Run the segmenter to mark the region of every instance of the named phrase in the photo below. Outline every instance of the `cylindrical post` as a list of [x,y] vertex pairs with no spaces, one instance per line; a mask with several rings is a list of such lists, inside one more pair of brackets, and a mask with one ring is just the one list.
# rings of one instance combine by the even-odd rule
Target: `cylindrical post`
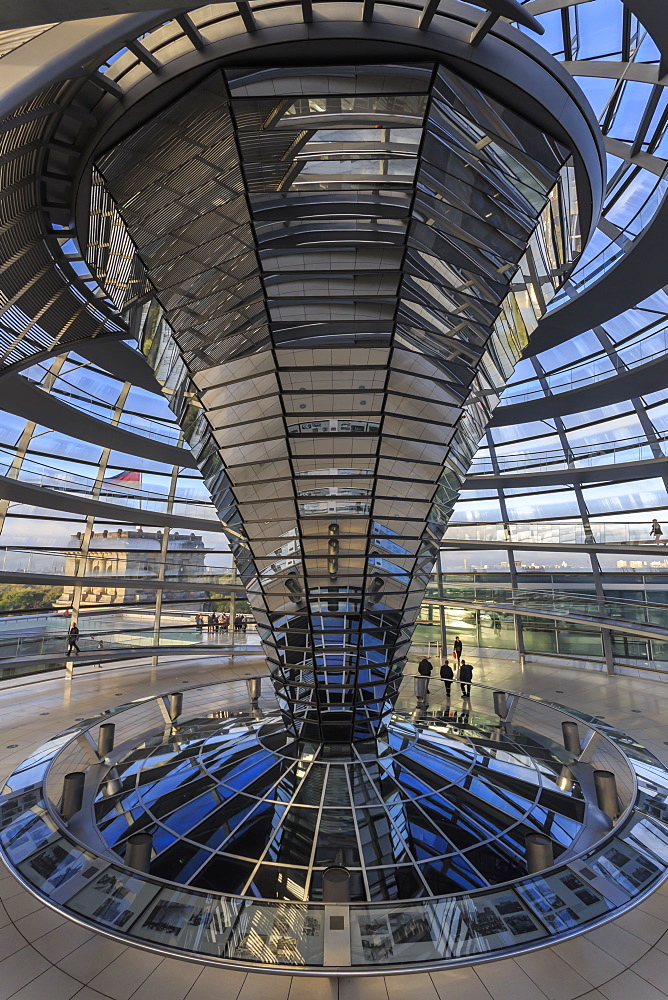
[[183,692],[174,692],[169,695],[169,715],[171,720],[174,721],[181,715],[183,704]]
[[98,736],[98,755],[102,758],[107,757],[114,747],[115,728],[115,724],[111,723],[104,723],[100,725]]
[[508,713],[507,697],[505,691],[499,690],[495,690],[493,693],[494,707],[495,712],[500,719],[505,719]]
[[249,698],[252,706],[256,706],[258,702],[261,692],[261,678],[248,678],[246,682]]
[[577,723],[568,721],[562,722],[563,743],[566,750],[575,756],[579,756],[582,751],[580,739],[579,730]]
[[613,772],[602,770],[594,770],[594,780],[598,807],[611,819],[615,820],[619,814],[616,782],[616,778]]
[[339,866],[331,866],[324,871],[323,878],[323,903],[333,904],[350,903],[350,872],[346,868]]
[[425,676],[416,676],[414,679],[414,692],[415,696],[418,701],[424,701],[426,698],[429,678]]
[[151,854],[152,848],[152,836],[147,833],[138,833],[128,838],[125,854],[125,865],[138,871],[148,873],[150,869]]
[[529,874],[534,874],[551,867],[554,863],[554,859],[553,844],[550,838],[542,834],[533,833],[527,835],[525,840],[526,863]]
[[61,814],[66,821],[70,819],[82,808],[85,779],[85,773],[81,771],[77,771],[66,774],[63,781],[63,785],[61,809]]

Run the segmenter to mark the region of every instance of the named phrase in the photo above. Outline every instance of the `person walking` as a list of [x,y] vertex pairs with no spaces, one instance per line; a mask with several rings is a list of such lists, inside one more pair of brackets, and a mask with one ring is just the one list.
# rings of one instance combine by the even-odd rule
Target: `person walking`
[[440,667],[440,675],[444,682],[446,697],[449,700],[451,696],[451,689],[454,673],[449,661],[446,659]]
[[213,633],[214,627],[213,614],[209,614],[207,618],[207,634]]
[[656,518],[654,518],[650,527],[650,535],[654,536],[656,544],[658,545],[662,544],[662,536],[663,532],[660,524]]
[[[431,662],[424,656],[418,664],[418,674],[425,677],[429,678],[433,670],[433,666]],[[429,686],[427,682],[426,693],[429,693]]]
[[460,667],[463,645],[461,640],[459,636],[456,636],[453,647],[453,656],[456,660],[457,669]]
[[214,612],[211,618],[214,632],[217,633],[219,632],[220,623],[217,614]]
[[80,653],[78,642],[80,636],[80,632],[75,621],[73,621],[68,631],[67,644],[67,655],[71,654],[73,648],[76,649],[76,654]]
[[459,679],[463,698],[470,698],[473,667],[462,658],[459,671]]

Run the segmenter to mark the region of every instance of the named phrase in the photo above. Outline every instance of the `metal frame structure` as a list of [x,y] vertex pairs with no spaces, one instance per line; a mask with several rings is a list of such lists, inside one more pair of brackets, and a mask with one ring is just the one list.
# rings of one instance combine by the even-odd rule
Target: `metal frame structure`
[[[642,236],[652,219],[659,224],[665,159],[661,140],[665,130],[665,17],[661,4],[647,0],[619,3],[619,16],[592,36],[599,4],[534,0],[526,6],[546,30],[537,43],[556,56],[591,97],[602,129],[612,169],[603,214],[594,243],[597,255],[565,289],[571,301],[561,307],[559,325],[573,333],[575,309],[595,302],[598,320],[611,301],[610,287],[631,305],[625,316],[594,329],[599,348],[588,340],[573,364],[566,349],[558,365],[549,352],[539,355],[537,377],[527,384],[534,397],[526,400],[523,385],[511,387],[495,414],[490,432],[501,479],[495,484],[471,479],[453,518],[459,521],[471,517],[470,501],[484,508],[492,491],[499,501],[497,516],[474,510],[476,518],[522,523],[518,493],[532,493],[531,479],[545,497],[553,481],[531,468],[531,438],[540,441],[534,421],[543,420],[571,466],[578,493],[576,506],[559,513],[558,498],[575,497],[566,474],[543,513],[534,505],[528,518],[546,524],[555,519],[589,525],[596,539],[598,519],[630,511],[627,517],[642,517],[647,505],[660,514],[666,505],[662,434],[663,347],[656,332],[666,315],[661,270],[650,272],[647,259],[661,260]],[[256,37],[264,31],[270,8],[251,3],[199,16],[199,11],[128,15],[117,4],[118,15],[93,24],[83,20],[9,31],[0,36],[0,80],[5,111],[12,114],[3,131],[2,163],[5,215],[18,208],[19,221],[4,232],[3,259],[17,264],[15,275],[7,268],[11,301],[20,312],[4,307],[16,342],[18,330],[34,340],[33,349],[62,351],[73,329],[60,307],[68,301],[92,320],[91,330],[107,328],[108,343],[79,342],[78,349],[128,373],[135,385],[152,381],[140,358],[117,340],[125,331],[112,332],[97,284],[76,271],[82,266],[64,250],[69,231],[52,227],[68,226],[72,191],[67,178],[78,173],[79,146],[98,129],[95,117],[127,100],[128,83],[148,93],[158,80],[168,83],[177,59],[188,61],[192,73],[224,36],[249,29]],[[614,403],[630,402],[630,414],[655,457],[634,465],[612,467],[578,472],[572,415],[591,407],[588,381],[594,369],[608,409],[596,408],[577,434],[605,439],[616,433]],[[472,13],[465,5],[403,5],[407,26],[424,25],[426,16],[434,16],[429,30],[439,30],[446,9],[473,27],[481,12]],[[45,509],[86,511],[82,499],[34,491],[9,494]],[[604,590],[618,587],[609,557],[591,552],[592,569]],[[362,3],[350,7],[350,16],[376,28],[381,4]],[[526,455],[527,470],[522,479],[503,473],[508,448]],[[309,25],[322,19],[318,4],[292,5],[295,19]],[[622,487],[615,489],[619,504],[591,498],[610,491],[604,484],[636,479],[626,498]],[[641,314],[632,304],[647,290],[656,292],[640,330]],[[94,57],[117,46],[114,64],[101,67]],[[628,198],[639,199],[640,213],[622,213],[618,207]],[[563,392],[580,365],[582,389]],[[615,266],[617,259],[631,269],[624,281]],[[118,511],[95,507],[98,516],[118,517]],[[523,362],[517,376],[518,383],[531,376]],[[56,77],[60,81],[40,98],[39,91]],[[123,40],[144,36],[123,53]],[[552,414],[562,416],[563,427],[557,433]],[[76,295],[59,288],[63,276]],[[606,288],[596,282],[598,272],[609,282]],[[85,191],[79,205],[88,208]],[[538,330],[549,331],[550,318]],[[660,360],[641,363],[646,355]],[[508,549],[510,563],[517,546]]]

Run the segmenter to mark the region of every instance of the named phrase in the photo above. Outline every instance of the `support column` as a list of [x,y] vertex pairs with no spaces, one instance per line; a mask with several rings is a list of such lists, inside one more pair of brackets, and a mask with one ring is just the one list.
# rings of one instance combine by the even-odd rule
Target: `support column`
[[[443,603],[440,603],[438,608],[440,633],[442,662],[446,661],[448,657],[448,649],[446,623],[446,610]],[[439,549],[436,565],[437,583],[439,601],[444,602],[444,594],[443,579],[441,559],[441,550]]]
[[609,629],[601,629],[602,639],[603,651],[605,659],[606,669],[608,674],[614,674],[614,655],[612,641],[612,635]]
[[236,596],[234,591],[230,592],[229,605],[229,615],[228,632],[234,632],[234,620],[236,612],[235,609],[235,600]]
[[[157,579],[164,582],[166,573],[166,563],[168,558],[170,526],[164,526],[161,543]],[[153,645],[160,645],[161,617],[164,589],[158,589],[156,593],[154,616]],[[173,510],[174,498],[178,481],[178,466],[173,466],[171,475],[167,505],[167,513],[171,514]],[[152,670],[157,671],[159,660],[159,655],[155,652],[152,658]],[[179,435],[179,445],[183,445],[183,435]]]

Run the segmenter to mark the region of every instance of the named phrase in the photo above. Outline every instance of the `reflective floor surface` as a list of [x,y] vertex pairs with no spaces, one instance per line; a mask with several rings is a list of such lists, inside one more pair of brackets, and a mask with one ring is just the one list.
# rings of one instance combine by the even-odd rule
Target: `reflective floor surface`
[[[394,977],[375,977],[356,982],[300,979],[223,971],[147,954],[104,939],[63,919],[21,889],[10,875],[0,882],[3,905],[0,932],[0,1000],[30,1000],[34,997],[130,1000],[153,1000],[156,994],[165,1000],[208,1000],[211,995],[228,1000],[335,1000],[403,1000],[418,993],[427,1000],[443,1000],[464,991],[469,1000],[525,1000],[571,1000],[576,997],[651,1000],[667,996],[668,966],[668,894],[661,889],[633,911],[608,926],[552,948],[472,969]],[[530,666],[521,674],[512,660],[475,658],[478,681],[517,688],[606,716],[606,720],[636,735],[665,761],[665,723],[668,707],[668,689],[651,682]],[[137,666],[103,671],[76,678],[71,690],[55,679],[0,693],[0,728],[4,775],[52,732],[121,699],[138,697],[151,691],[151,670]],[[238,665],[199,662],[190,668],[164,664],[159,671],[160,687],[170,691],[177,682],[196,684],[256,672],[258,665],[246,658]],[[246,703],[245,684],[238,684],[239,707]]]
[[550,833],[557,858],[581,831],[585,805],[578,781],[568,781],[566,791],[559,786],[562,758],[533,738],[491,745],[488,733],[468,721],[469,711],[415,725],[408,714],[398,714],[387,736],[372,747],[323,748],[297,742],[286,733],[279,717],[256,723],[199,721],[165,742],[159,737],[129,753],[115,769],[113,782],[102,783],[95,806],[98,828],[108,844],[123,859],[127,837],[147,829],[152,833],[155,856],[150,869],[153,876],[213,891],[272,899],[322,899],[322,874],[329,865],[343,865],[351,871],[351,899],[377,901],[439,896],[494,885],[525,876],[524,839],[529,832]]

